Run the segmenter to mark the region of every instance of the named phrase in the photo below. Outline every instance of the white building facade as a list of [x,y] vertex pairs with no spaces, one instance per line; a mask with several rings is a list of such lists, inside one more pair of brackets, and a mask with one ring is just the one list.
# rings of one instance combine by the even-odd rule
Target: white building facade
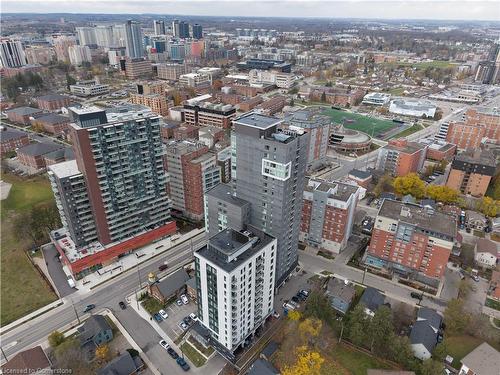
[[225,356],[229,356],[256,331],[273,311],[274,293],[274,277],[276,261],[276,252],[277,242],[275,238],[249,225],[246,230],[241,232],[228,228],[211,237],[207,245],[194,253],[196,274],[196,285],[198,297],[198,315],[200,323],[210,334],[211,338],[216,341],[227,351]]

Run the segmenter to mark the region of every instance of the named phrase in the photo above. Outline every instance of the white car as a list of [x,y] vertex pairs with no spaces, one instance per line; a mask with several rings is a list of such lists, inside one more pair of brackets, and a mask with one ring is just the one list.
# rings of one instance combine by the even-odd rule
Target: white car
[[280,314],[277,312],[273,312],[272,316],[277,319],[281,318],[280,317]]
[[162,340],[159,342],[160,346],[162,346],[166,351],[169,347],[168,343],[164,340]]
[[160,311],[158,312],[160,315],[164,320],[168,318],[168,313],[167,315],[166,311],[162,310],[158,310]]
[[184,294],[180,296],[181,299],[184,305],[186,305],[190,302],[189,301],[186,295]]
[[183,303],[182,302],[179,298],[176,302],[177,307],[178,306],[182,306]]
[[198,318],[196,314],[192,313],[188,316],[194,321],[198,321]]
[[188,327],[186,323],[185,325],[185,323],[181,321],[179,324],[180,327],[184,330],[186,330]]

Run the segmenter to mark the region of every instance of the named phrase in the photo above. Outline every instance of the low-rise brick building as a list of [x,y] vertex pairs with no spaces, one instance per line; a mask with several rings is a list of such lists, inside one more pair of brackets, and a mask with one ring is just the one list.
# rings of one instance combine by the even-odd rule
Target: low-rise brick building
[[184,124],[172,130],[174,140],[183,140],[190,139],[194,140],[198,139],[199,134],[199,130],[200,128],[196,126],[188,124]]
[[41,109],[29,107],[16,107],[18,108],[11,109],[6,112],[8,119],[13,122],[18,124],[29,125],[31,122],[31,118],[41,114],[44,111]]
[[59,110],[63,107],[68,107],[71,102],[71,98],[67,96],[58,94],[51,94],[35,98],[39,108],[49,111]]
[[62,148],[62,145],[57,145],[53,143],[37,143],[39,142],[22,147],[17,150],[17,156],[19,161],[24,165],[32,168],[37,170],[46,168],[46,164],[45,157],[46,155]]
[[38,128],[46,132],[56,135],[60,135],[64,134],[68,130],[68,126],[70,122],[69,116],[68,117],[53,113],[49,113],[43,115],[39,117],[34,118],[31,123],[34,128]]
[[13,151],[17,149],[28,145],[30,141],[29,142],[29,137],[27,133],[14,129],[5,127],[0,130],[1,153],[2,157],[6,153]]

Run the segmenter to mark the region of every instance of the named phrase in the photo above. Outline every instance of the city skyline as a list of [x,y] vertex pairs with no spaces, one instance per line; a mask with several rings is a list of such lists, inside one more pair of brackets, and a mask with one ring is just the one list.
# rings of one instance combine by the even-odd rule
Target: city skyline
[[460,1],[419,0],[407,1],[399,0],[369,1],[339,0],[321,1],[262,1],[253,2],[250,8],[244,5],[250,1],[196,1],[174,2],[167,5],[157,0],[139,1],[129,0],[117,2],[96,0],[75,2],[56,0],[48,0],[49,3],[57,4],[57,12],[41,12],[36,1],[30,0],[19,1],[5,0],[3,4],[3,13],[68,13],[111,14],[150,14],[155,13],[168,15],[214,16],[237,17],[275,17],[284,18],[288,17],[334,19],[348,19],[429,20],[500,21],[500,12],[495,1],[482,0]]

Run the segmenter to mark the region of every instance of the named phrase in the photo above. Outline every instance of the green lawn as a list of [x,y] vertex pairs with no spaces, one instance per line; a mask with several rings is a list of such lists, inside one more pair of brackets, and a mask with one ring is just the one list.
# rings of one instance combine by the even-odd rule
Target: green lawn
[[0,291],[1,297],[0,324],[5,325],[17,319],[54,301],[57,297],[28,259],[25,251],[29,246],[29,241],[20,242],[15,239],[13,231],[13,220],[19,212],[28,209],[34,205],[51,201],[53,197],[49,182],[46,178],[40,177],[25,179],[9,174],[2,174],[2,180],[13,184],[8,198],[2,202],[1,223],[1,248],[0,252],[1,268],[1,284]]
[[181,345],[181,350],[196,367],[200,367],[204,365],[206,361],[206,359],[190,344],[186,342]]
[[395,96],[399,96],[403,95],[403,94],[406,89],[402,87],[396,87],[389,90],[388,93]]
[[333,360],[337,362],[346,369],[353,375],[366,375],[368,369],[396,369],[388,364],[363,352],[352,349],[344,345],[340,344],[341,345],[336,345],[332,353]]
[[329,116],[334,123],[343,124],[347,128],[363,132],[377,137],[399,125],[391,121],[382,120],[358,114],[329,108],[322,112],[322,114]]
[[446,337],[444,341],[447,348],[447,353],[454,358],[452,365],[454,368],[459,369],[461,365],[459,361],[483,342],[483,340],[470,336],[465,335],[463,336]]
[[164,305],[163,305],[155,298],[148,296],[147,296],[143,299],[142,299],[141,303],[146,311],[147,311],[152,315],[156,314],[160,310],[164,308]]
[[414,133],[422,129],[421,125],[417,124],[415,124],[410,127],[397,134],[390,138],[400,138],[405,137]]
[[453,64],[447,61],[431,61],[427,62],[420,62],[416,63],[402,62],[393,62],[383,63],[380,65],[387,65],[396,67],[401,66],[406,66],[414,68],[421,70],[421,69],[425,69],[428,67],[443,68],[447,68],[456,66],[456,64]]

